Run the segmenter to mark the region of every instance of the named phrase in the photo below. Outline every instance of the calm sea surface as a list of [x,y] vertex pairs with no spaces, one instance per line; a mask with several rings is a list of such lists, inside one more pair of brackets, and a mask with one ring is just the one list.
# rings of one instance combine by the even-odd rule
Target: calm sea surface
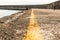
[[0,10],[0,18],[5,17],[3,16],[8,16],[15,13],[20,12],[22,11],[14,10]]

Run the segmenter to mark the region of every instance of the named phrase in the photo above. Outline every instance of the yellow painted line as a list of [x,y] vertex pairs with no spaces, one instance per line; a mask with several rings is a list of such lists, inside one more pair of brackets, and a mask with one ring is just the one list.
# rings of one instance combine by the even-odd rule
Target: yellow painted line
[[40,28],[37,22],[36,17],[34,14],[33,10],[32,8],[31,15],[30,22],[28,28],[27,29],[27,33],[26,33],[24,38],[22,39],[25,40],[43,40],[42,34],[41,33]]

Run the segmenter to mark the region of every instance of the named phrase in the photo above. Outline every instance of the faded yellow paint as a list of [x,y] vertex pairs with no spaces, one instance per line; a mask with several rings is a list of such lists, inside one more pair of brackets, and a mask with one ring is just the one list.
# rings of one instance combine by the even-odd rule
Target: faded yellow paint
[[41,33],[40,28],[37,22],[36,17],[34,14],[33,10],[32,8],[31,15],[30,22],[27,30],[27,34],[26,32],[24,39],[23,37],[23,40],[43,40],[42,34]]

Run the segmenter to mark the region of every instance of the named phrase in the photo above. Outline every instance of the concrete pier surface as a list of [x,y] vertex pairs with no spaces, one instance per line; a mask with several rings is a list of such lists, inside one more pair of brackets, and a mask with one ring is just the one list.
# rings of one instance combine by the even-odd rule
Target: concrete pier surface
[[11,16],[5,16],[7,17],[0,18],[0,40],[60,40],[60,10],[46,9],[32,9],[24,11],[23,12],[23,13],[18,12],[18,13],[10,15]]

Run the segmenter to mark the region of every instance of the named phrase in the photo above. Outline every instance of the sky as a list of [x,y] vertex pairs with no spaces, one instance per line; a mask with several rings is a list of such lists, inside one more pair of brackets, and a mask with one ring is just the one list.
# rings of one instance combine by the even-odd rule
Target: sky
[[40,4],[47,4],[58,0],[0,0],[0,5],[29,5]]

